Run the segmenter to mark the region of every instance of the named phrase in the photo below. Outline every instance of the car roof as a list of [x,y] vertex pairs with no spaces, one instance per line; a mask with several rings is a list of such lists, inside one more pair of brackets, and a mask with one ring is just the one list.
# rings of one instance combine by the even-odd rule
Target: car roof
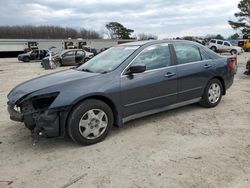
[[138,46],[151,45],[156,44],[167,43],[171,44],[180,43],[186,43],[200,45],[197,42],[185,40],[148,40],[144,41],[140,41],[132,42],[121,44],[119,45],[124,46]]
[[85,51],[82,49],[67,49],[62,51],[63,53],[71,51]]
[[209,41],[213,40],[220,41],[224,41],[226,40],[218,39],[212,39]]

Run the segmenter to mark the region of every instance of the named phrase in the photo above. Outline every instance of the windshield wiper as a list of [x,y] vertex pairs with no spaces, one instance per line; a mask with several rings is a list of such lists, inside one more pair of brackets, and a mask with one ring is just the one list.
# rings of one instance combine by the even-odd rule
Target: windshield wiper
[[101,74],[105,74],[109,72],[108,71],[105,71],[101,72]]
[[91,73],[94,72],[88,69],[80,69],[85,72],[89,72]]

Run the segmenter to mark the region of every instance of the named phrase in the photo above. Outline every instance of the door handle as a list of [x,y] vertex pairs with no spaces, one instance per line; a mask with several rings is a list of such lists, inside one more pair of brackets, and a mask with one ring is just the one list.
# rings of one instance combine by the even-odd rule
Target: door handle
[[165,77],[170,78],[176,75],[176,73],[173,73],[169,72],[165,74]]
[[206,64],[204,66],[205,69],[208,69],[212,67],[212,65]]

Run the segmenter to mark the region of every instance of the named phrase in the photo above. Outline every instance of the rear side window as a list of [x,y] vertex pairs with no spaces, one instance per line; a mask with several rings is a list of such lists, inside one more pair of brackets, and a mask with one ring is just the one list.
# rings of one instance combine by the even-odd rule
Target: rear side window
[[223,43],[223,41],[217,41],[217,44],[222,45]]
[[187,63],[200,61],[202,60],[201,57],[198,47],[194,46],[195,45],[183,44],[175,44],[174,46],[177,58],[178,65],[179,64],[185,64]]
[[211,40],[210,43],[216,43],[216,41],[215,40]]
[[200,53],[203,61],[204,60],[210,60],[211,59],[207,53],[201,48],[200,49]]
[[171,65],[171,60],[170,53],[168,45],[152,45],[142,51],[142,53],[136,58],[132,64],[133,65],[145,64],[146,66],[146,70],[151,70],[166,67]]

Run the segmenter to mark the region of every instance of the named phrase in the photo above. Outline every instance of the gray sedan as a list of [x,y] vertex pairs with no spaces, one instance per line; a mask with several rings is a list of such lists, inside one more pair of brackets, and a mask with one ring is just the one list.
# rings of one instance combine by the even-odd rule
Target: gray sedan
[[8,110],[12,120],[24,122],[26,127],[30,129],[32,133],[41,136],[52,137],[69,135],[76,142],[82,144],[93,144],[103,140],[107,135],[113,125],[118,127],[131,120],[152,114],[194,103],[200,103],[202,106],[211,108],[218,105],[226,91],[233,83],[236,66],[236,60],[233,58],[222,57],[205,47],[197,43],[184,41],[166,41],[148,41],[128,43],[111,48],[101,53],[86,63],[77,68],[63,71],[34,79],[23,83],[14,88],[8,95]]

